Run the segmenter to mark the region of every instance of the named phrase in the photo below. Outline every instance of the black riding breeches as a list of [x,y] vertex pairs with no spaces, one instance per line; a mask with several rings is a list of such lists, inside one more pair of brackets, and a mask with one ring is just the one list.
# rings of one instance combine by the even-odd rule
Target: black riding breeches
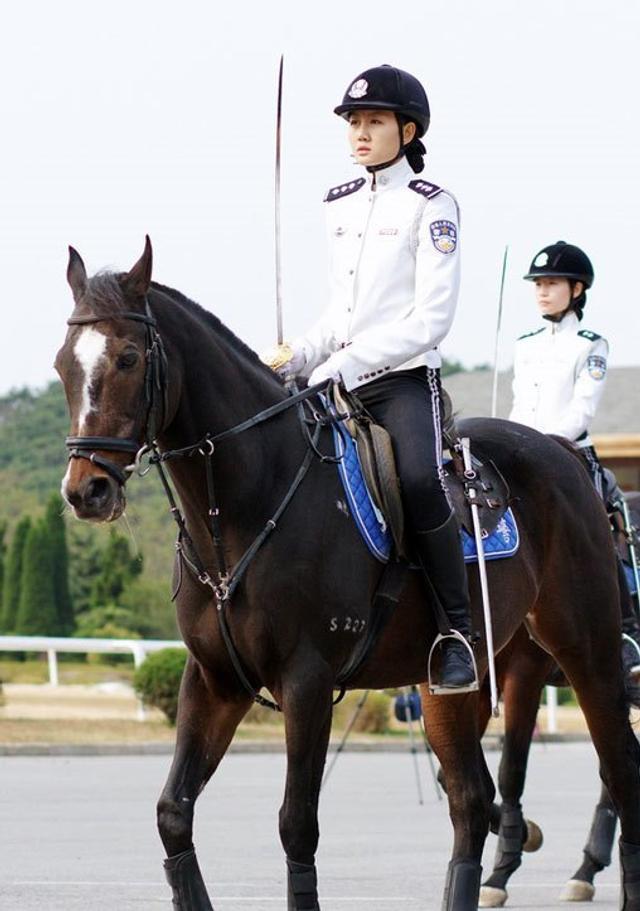
[[355,393],[376,422],[384,427],[391,436],[398,474],[400,479],[403,504],[408,525],[413,533],[430,531],[443,525],[451,514],[452,508],[445,485],[442,464],[441,418],[441,392],[439,369],[421,367],[408,370],[394,372],[356,389]]

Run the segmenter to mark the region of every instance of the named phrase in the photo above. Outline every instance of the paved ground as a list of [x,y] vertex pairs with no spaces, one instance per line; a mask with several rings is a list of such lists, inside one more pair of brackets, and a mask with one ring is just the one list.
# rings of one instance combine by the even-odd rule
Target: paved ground
[[[137,911],[170,908],[169,892],[161,873],[162,849],[155,830],[155,800],[169,766],[168,756],[80,757],[0,757],[0,908],[5,911]],[[409,754],[355,753],[340,756],[323,795],[319,865],[323,911],[438,911],[450,845],[450,830],[446,807],[436,799],[425,756],[420,756],[425,805],[418,806],[414,770]],[[283,755],[229,755],[198,803],[196,838],[201,864],[217,911],[284,909],[284,865],[277,835],[277,810],[282,792],[284,769]],[[557,896],[563,883],[578,865],[598,787],[595,758],[589,743],[534,745],[526,803],[527,813],[544,827],[546,842],[539,854],[527,856],[525,867],[514,878],[508,907],[535,911],[559,907]],[[617,910],[617,865],[600,875],[594,911]],[[489,839],[484,868],[490,864],[496,840]],[[492,769],[499,758],[495,752],[488,757]]]

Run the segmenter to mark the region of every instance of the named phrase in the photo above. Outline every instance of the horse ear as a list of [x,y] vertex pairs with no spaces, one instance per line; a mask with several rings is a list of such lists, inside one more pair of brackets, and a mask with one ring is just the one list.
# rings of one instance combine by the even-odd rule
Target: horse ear
[[77,303],[87,290],[87,275],[85,266],[81,257],[73,247],[69,245],[69,259],[67,271],[67,280],[71,288],[75,302]]
[[148,291],[151,279],[152,267],[152,246],[148,235],[146,235],[144,251],[140,258],[126,275],[124,281],[127,290],[132,296],[139,297],[145,297]]

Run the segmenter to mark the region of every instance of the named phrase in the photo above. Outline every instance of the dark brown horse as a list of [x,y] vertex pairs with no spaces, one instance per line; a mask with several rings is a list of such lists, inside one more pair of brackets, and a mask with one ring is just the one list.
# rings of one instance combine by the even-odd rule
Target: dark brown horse
[[[496,665],[497,678],[504,705],[505,735],[497,783],[502,805],[493,804],[491,815],[491,830],[499,836],[493,870],[481,888],[480,907],[502,907],[508,899],[507,886],[510,878],[521,865],[523,851],[537,850],[543,841],[538,826],[524,819],[521,804],[524,788],[530,746],[543,687],[548,683],[557,682],[557,670],[554,659],[536,644],[523,626],[498,657]],[[565,886],[561,898],[568,901],[589,901],[595,894],[594,877],[611,862],[614,836],[617,824],[617,814],[606,787],[603,783],[586,842],[581,864]],[[628,548],[619,514],[613,515],[615,545],[621,560],[629,560]],[[640,528],[640,493],[632,492],[625,495],[634,527]],[[481,698],[481,724],[487,725],[490,715],[489,695],[485,688]],[[640,701],[638,686],[627,680],[627,695],[635,705]]]
[[[346,511],[336,467],[317,459],[287,390],[250,350],[212,316],[178,292],[151,282],[151,249],[148,241],[142,257],[127,274],[101,273],[89,279],[79,255],[72,250],[67,273],[76,305],[56,363],[67,394],[71,421],[71,458],[62,489],[78,518],[108,522],[122,513],[133,448],[154,440],[165,457],[184,511],[175,581],[178,622],[189,653],[180,693],[174,762],[158,804],[158,828],[168,856],[165,867],[178,911],[208,911],[212,907],[197,863],[192,838],[195,801],[217,767],[259,687],[268,687],[285,713],[287,776],[279,823],[287,863],[289,911],[318,910],[315,857],[319,837],[317,803],[331,724],[333,691],[366,637],[382,569],[368,552]],[[571,679],[583,707],[622,828],[622,905],[626,911],[640,911],[640,782],[637,745],[628,721],[620,664],[616,580],[608,522],[585,471],[560,444],[530,429],[503,421],[471,420],[460,425],[478,453],[490,455],[509,482],[522,541],[517,556],[489,566],[496,647],[502,650],[525,619],[533,635],[553,653]],[[480,745],[478,698],[475,694],[425,697],[427,733],[447,777],[454,844],[442,901],[445,911],[476,911],[483,853],[494,791]],[[347,681],[354,688],[387,688],[425,681],[425,657],[437,631],[420,576],[408,573],[399,604],[365,663]],[[481,629],[481,607],[474,573],[471,578],[474,622]],[[485,675],[488,661],[481,642],[476,649],[480,675]],[[327,428],[313,434],[324,452],[330,446]],[[250,420],[273,405],[271,420]]]

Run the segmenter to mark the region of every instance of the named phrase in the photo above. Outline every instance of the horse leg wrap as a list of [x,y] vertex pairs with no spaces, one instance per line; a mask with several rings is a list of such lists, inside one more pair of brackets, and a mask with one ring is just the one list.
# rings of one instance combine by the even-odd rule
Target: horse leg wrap
[[611,864],[612,850],[617,822],[617,814],[609,805],[597,804],[587,842],[583,850],[585,854],[596,864],[603,868]]
[[479,863],[471,861],[450,861],[448,868],[441,911],[477,911],[478,906],[482,868]]
[[173,911],[215,911],[209,899],[193,847],[186,851],[168,858],[164,862],[165,873],[167,880],[173,891]]
[[501,809],[500,825],[493,872],[487,880],[485,885],[504,889],[509,878],[521,864],[523,839],[525,825],[521,807],[503,805]]
[[640,846],[621,841],[619,842],[620,850],[621,887],[620,894],[620,911],[640,911]]
[[287,859],[288,877],[288,911],[320,911],[317,890],[317,877],[315,865],[302,864]]

